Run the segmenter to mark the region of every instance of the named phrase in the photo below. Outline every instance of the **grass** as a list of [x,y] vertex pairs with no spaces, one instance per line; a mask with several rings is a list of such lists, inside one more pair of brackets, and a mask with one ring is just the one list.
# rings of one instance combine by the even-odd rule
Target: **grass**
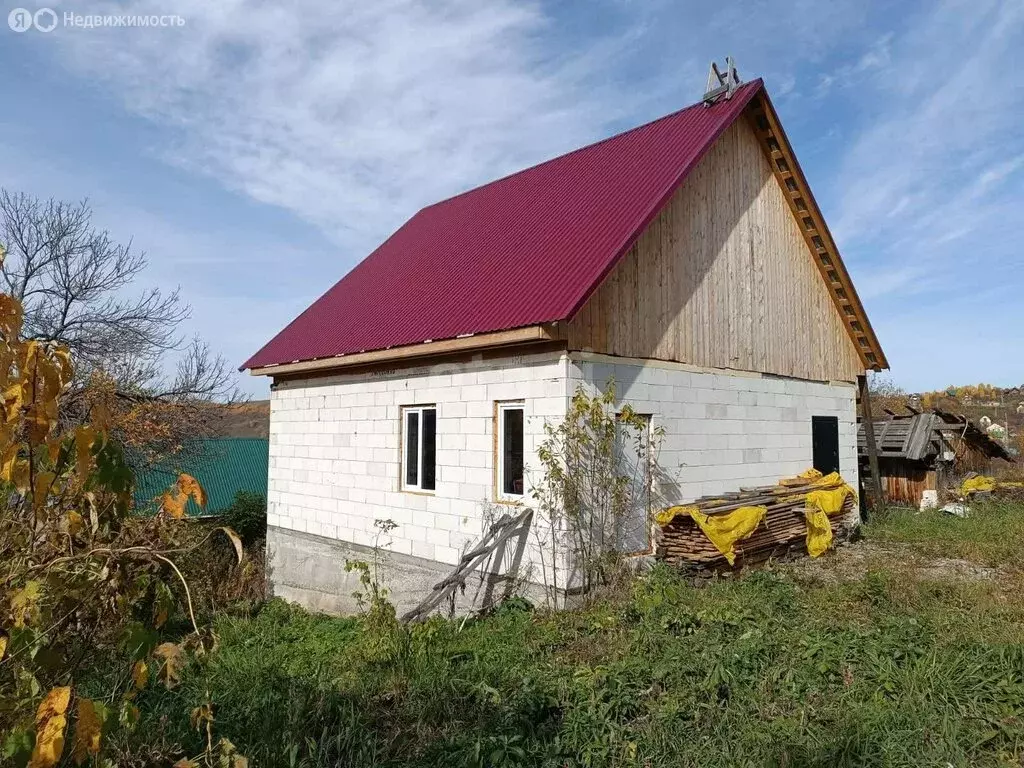
[[1024,507],[1020,504],[992,501],[971,505],[971,512],[967,519],[945,514],[922,514],[912,509],[900,508],[889,510],[864,529],[871,539],[908,544],[924,554],[939,557],[955,557],[990,566],[1008,565],[1018,568],[1024,567]]
[[[667,568],[658,568],[625,592],[583,610],[556,614],[531,611],[515,602],[488,618],[461,623],[435,619],[411,630],[371,628],[366,620],[318,617],[272,600],[253,618],[221,618],[216,625],[222,647],[202,672],[195,668],[173,692],[150,686],[139,698],[146,722],[134,734],[136,752],[146,740],[199,752],[200,736],[188,726],[188,713],[209,692],[216,705],[216,735],[228,737],[257,766],[842,766],[1021,766],[1024,753],[1024,597],[1019,544],[1024,508],[991,507],[964,521],[892,510],[866,525],[866,542],[852,547],[859,568],[844,572],[845,552],[812,564],[764,569],[695,588]],[[967,558],[998,569],[997,578],[977,578],[924,566],[934,556]]]

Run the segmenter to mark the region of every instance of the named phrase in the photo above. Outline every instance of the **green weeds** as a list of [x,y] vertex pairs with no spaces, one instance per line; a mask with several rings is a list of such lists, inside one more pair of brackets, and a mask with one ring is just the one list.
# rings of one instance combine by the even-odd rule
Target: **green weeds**
[[[225,618],[217,624],[222,646],[208,666],[218,730],[260,766],[653,766],[1020,765],[1024,750],[1024,595],[1013,571],[971,580],[921,566],[924,552],[955,558],[977,554],[985,565],[1009,567],[1020,561],[1014,548],[999,542],[994,532],[1019,530],[1020,522],[1005,510],[995,509],[965,520],[928,519],[896,511],[867,527],[868,546],[912,546],[914,557],[879,559],[853,578],[824,580],[796,568],[763,569],[694,588],[677,574],[659,566],[627,592],[582,611],[541,614],[518,601],[488,618],[455,623],[436,619],[412,628],[314,616],[272,601],[251,619]],[[163,738],[191,751],[199,738],[181,714],[205,696],[204,684],[188,678],[176,691],[149,690],[144,708]]]
[[921,512],[907,508],[892,508],[877,514],[865,529],[869,540],[904,543],[925,554],[936,557],[965,559],[981,565],[1024,568],[1024,508],[1019,504],[996,501],[980,501],[969,504],[971,513],[965,518],[934,511]]

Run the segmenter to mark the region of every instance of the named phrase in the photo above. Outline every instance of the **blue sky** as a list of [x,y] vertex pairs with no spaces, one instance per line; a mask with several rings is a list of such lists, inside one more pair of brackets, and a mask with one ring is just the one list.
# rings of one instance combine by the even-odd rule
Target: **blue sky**
[[[42,196],[92,200],[98,223],[148,252],[150,283],[180,287],[195,309],[187,327],[238,365],[423,205],[679,108],[700,98],[710,60],[733,54],[744,79],[763,76],[889,358],[894,381],[912,391],[980,381],[1010,386],[1024,382],[1021,330],[1024,326],[1024,86],[1024,3],[989,0],[906,2],[825,2],[821,0],[698,2],[464,0],[344,2],[305,0],[284,4],[238,0],[50,3],[57,12],[177,14],[186,20],[182,27],[31,30],[20,35],[0,26],[0,66],[4,72],[6,107],[0,116],[0,184]],[[267,393],[267,380],[240,374],[239,383],[255,397]]]

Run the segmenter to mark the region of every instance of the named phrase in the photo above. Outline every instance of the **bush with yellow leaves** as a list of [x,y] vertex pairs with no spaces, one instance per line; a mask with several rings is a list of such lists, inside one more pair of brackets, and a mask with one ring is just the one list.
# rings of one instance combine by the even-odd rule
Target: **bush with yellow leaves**
[[[130,516],[133,477],[116,442],[107,439],[107,413],[96,407],[86,423],[64,432],[58,418],[60,400],[73,378],[71,356],[60,346],[21,338],[22,308],[16,299],[0,294],[0,740],[0,763],[47,768],[69,757],[78,766],[101,758],[106,736],[115,728],[131,728],[140,716],[133,699],[149,682],[175,687],[187,661],[210,653],[214,637],[197,626],[188,585],[174,560],[198,546],[185,540],[181,519],[189,497],[203,506],[206,496],[197,482],[186,474],[163,496],[162,513],[148,520]],[[78,685],[98,655],[116,649],[127,661],[123,676],[113,689],[89,696]],[[188,764],[245,764],[227,745],[209,743],[206,751]],[[184,606],[190,630],[176,642],[162,641],[161,632],[180,603]],[[241,560],[241,542],[230,528],[217,529],[228,536]]]

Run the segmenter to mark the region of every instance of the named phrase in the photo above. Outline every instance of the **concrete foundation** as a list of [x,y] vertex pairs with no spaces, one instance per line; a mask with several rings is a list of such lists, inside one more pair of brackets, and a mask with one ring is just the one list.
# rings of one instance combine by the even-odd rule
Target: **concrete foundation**
[[[338,615],[359,613],[360,605],[352,593],[365,591],[357,571],[346,572],[346,561],[372,562],[375,556],[372,548],[270,525],[267,532],[267,554],[268,576],[271,594],[314,611]],[[433,586],[452,573],[455,566],[381,549],[381,563],[377,576],[381,584],[389,590],[388,600],[395,605],[399,616],[421,603],[432,591]],[[527,574],[514,574],[500,567],[497,573],[474,572],[467,580],[465,589],[456,592],[454,602],[439,606],[440,612],[460,615],[484,609],[514,594],[525,597],[536,605],[544,605],[547,597],[543,587],[527,580]]]

